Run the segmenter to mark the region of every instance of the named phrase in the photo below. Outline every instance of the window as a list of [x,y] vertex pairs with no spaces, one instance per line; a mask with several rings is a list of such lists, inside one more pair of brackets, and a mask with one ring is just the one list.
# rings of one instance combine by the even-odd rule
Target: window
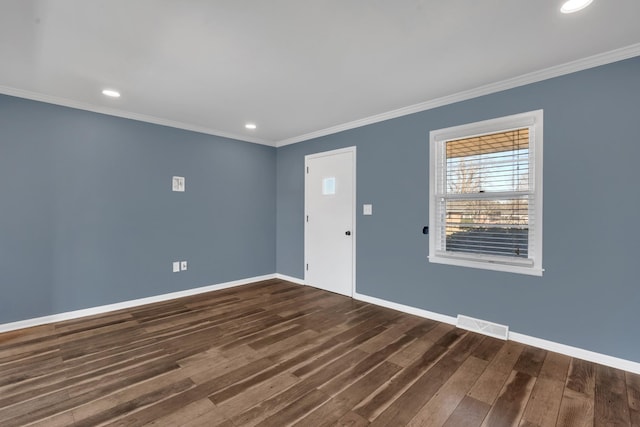
[[336,181],[335,177],[329,177],[327,178],[323,178],[322,183],[322,194],[325,195],[335,195],[336,191]]
[[430,217],[429,262],[440,263],[542,276],[542,185],[543,111],[531,112],[430,132]]

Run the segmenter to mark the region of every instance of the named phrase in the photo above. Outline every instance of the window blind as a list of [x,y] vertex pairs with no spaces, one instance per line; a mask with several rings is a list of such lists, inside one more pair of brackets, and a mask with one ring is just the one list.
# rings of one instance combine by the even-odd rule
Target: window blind
[[466,138],[442,141],[438,151],[438,184],[436,190],[436,201],[437,235],[436,248],[441,255],[461,257],[473,256],[505,263],[529,264],[535,228],[534,165],[531,126],[516,129]]

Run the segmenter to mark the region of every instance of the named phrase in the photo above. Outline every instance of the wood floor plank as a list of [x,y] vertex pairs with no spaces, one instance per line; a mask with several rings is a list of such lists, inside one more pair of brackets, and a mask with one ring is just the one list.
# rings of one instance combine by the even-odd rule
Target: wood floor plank
[[640,411],[640,374],[635,374],[627,372],[625,374],[625,378],[627,386],[627,393],[629,408],[635,411]]
[[624,372],[613,368],[597,365],[596,370],[595,399],[594,412],[594,427],[612,425],[624,427],[625,426],[630,426],[630,418],[626,384]]
[[484,427],[504,427],[517,426],[524,411],[536,379],[529,374],[514,370],[504,386],[482,425]]
[[[326,341],[319,346],[317,351],[311,351],[319,355],[316,358],[310,355],[309,362],[305,363],[293,372],[294,375],[302,377],[320,368],[329,362],[339,357],[347,351],[358,346],[362,343],[378,335],[384,331],[384,327],[380,325],[374,328],[366,330],[360,334],[347,341],[340,344],[337,340],[332,339]],[[325,354],[320,352],[325,349],[329,349]]]
[[183,392],[140,410],[129,414],[123,417],[116,425],[142,424],[150,422],[158,418],[166,416],[184,406],[206,397],[214,392],[229,386],[244,377],[254,375],[270,366],[270,362],[265,359],[258,359],[234,370],[203,383],[190,388]]
[[465,333],[458,329],[453,329],[442,337],[438,342],[432,346],[420,357],[382,388],[373,396],[363,404],[356,407],[354,411],[367,420],[371,420],[390,405],[394,400],[398,396],[419,378],[446,353],[449,348],[444,345],[452,345],[463,337]]
[[19,345],[26,342],[41,338],[49,338],[55,334],[56,324],[47,324],[9,331],[8,332],[0,333],[0,355],[4,349],[9,349],[11,345]]
[[65,427],[72,426],[75,422],[72,413],[68,412],[64,413],[57,414],[50,417],[44,418],[29,424],[28,423],[28,427]]
[[365,427],[369,425],[369,422],[354,412],[350,411],[338,420],[335,424],[336,427]]
[[320,387],[325,393],[333,396],[365,374],[371,369],[383,362],[391,355],[415,339],[410,336],[404,335],[376,352],[368,355],[356,365],[337,376],[330,381]]
[[23,426],[206,426],[231,427],[261,425],[337,426],[489,426],[518,425],[522,427],[619,425],[640,427],[640,376],[509,341],[503,341],[310,287],[273,279],[246,285],[0,334],[0,427]]
[[[41,392],[41,387],[37,387],[51,383],[66,377],[66,373],[60,373],[60,367],[63,361],[61,357],[49,353],[44,360],[37,362],[35,366],[31,361],[25,362],[22,366],[18,365],[9,370],[2,373],[0,377],[0,407],[10,404],[16,400],[24,400],[37,393]],[[23,390],[21,397],[11,397],[20,393]]]
[[303,352],[311,347],[320,340],[321,340],[324,335],[310,329],[308,329],[298,334],[277,342],[260,349],[260,354],[270,357],[276,362],[282,360],[282,355],[286,355],[285,358],[289,356],[294,356],[296,352]]
[[487,337],[478,347],[472,354],[474,357],[490,362],[497,354],[504,345],[505,341],[491,337]]
[[594,427],[594,397],[576,391],[569,388],[565,387],[562,399],[559,413],[557,421],[557,426],[576,427]]
[[161,402],[170,396],[174,396],[192,388],[195,384],[187,378],[169,385],[121,402],[105,410],[95,413],[79,422],[75,414],[73,415],[76,420],[75,426],[80,427],[88,427],[97,425],[104,422],[111,421],[120,417],[136,411],[141,408]]
[[420,357],[441,338],[456,328],[452,325],[441,323],[422,336],[415,339],[416,340],[390,358],[391,362],[404,367],[408,366]]
[[568,356],[553,352],[547,352],[547,355],[545,359],[539,375],[539,378],[562,382],[564,384],[566,380],[571,360],[572,359]]
[[467,395],[462,400],[444,424],[443,427],[476,427],[480,426],[491,408],[491,405],[473,398]]
[[640,427],[640,374],[634,374],[627,372],[626,373],[627,394],[630,413],[630,422],[633,427]]
[[541,369],[547,354],[546,350],[539,349],[532,347],[526,347],[523,351],[514,366],[514,370],[527,374],[532,377],[537,377]]
[[426,426],[438,426],[443,425],[455,410],[466,394],[487,366],[488,362],[472,356],[467,358],[457,370],[441,388],[433,398],[429,400],[411,420],[408,425],[413,427]]
[[552,427],[556,425],[563,393],[564,389],[564,382],[554,380],[546,378],[537,378],[530,397],[520,423],[521,427],[526,425],[544,427]]
[[[187,368],[174,370],[154,377],[148,380],[136,383],[123,389],[118,390],[113,393],[103,395],[93,400],[73,409],[73,415],[77,422],[90,418],[99,413],[113,412],[113,408],[132,402],[143,396],[147,396],[144,400],[143,404],[137,403],[136,408],[155,402],[151,397],[155,396],[156,400],[165,398],[172,391],[171,387],[175,386],[180,390],[187,390],[196,384],[189,377],[190,373],[197,369],[204,369],[209,370],[207,366],[191,366]],[[129,412],[129,410],[120,412],[122,413]]]
[[[10,421],[5,421],[6,425],[21,425],[62,412],[91,401],[99,397],[130,385],[156,376],[174,369],[178,369],[178,365],[171,361],[149,366],[137,366],[124,372],[118,372],[101,377],[85,383],[78,384],[67,390],[63,390],[46,395],[40,398],[9,407],[13,412],[17,408],[24,408],[18,416],[14,416]],[[60,395],[60,399],[53,404],[47,400],[52,396]],[[0,419],[9,418],[4,410],[0,410]],[[69,396],[72,390],[76,392],[73,398]],[[36,407],[31,406],[32,402],[36,402]],[[84,392],[77,392],[80,388]],[[66,393],[67,398],[63,398]]]
[[493,405],[500,391],[511,374],[514,366],[524,348],[521,344],[510,342],[506,342],[502,347],[470,391],[469,396],[477,400]]
[[320,390],[314,389],[293,402],[274,414],[254,425],[259,426],[282,426],[299,419],[306,414],[313,411],[316,408],[329,399],[329,396]]
[[572,359],[571,361],[566,387],[579,393],[589,396],[594,396],[595,391],[596,373],[595,371],[596,367],[594,364],[578,359]]
[[[384,330],[381,334],[365,342],[358,347],[361,349],[369,353],[373,353],[386,346],[390,342],[396,339],[400,336],[404,334],[410,329],[414,327],[416,322],[413,321],[415,319],[407,319],[412,321],[411,322],[395,322]],[[417,337],[413,336],[411,337],[415,339]]]
[[55,408],[65,403],[69,398],[67,390],[60,390],[58,391],[41,396],[36,399],[31,399],[26,401],[22,401],[13,405],[0,408],[0,425],[5,426],[17,426],[43,418],[50,417],[60,411],[50,408]]
[[221,411],[230,418],[245,411],[269,398],[282,392],[291,387],[300,381],[300,379],[288,372],[285,372],[253,386],[230,398],[215,404]]
[[405,347],[390,357],[389,361],[405,368],[413,363],[430,349],[436,343],[424,337],[420,337],[411,342]]
[[55,336],[51,339],[36,340],[38,342],[30,342],[23,344],[10,344],[6,346],[0,346],[0,366],[5,366],[9,363],[21,360],[28,360],[35,357],[38,357],[45,354],[59,351],[59,345],[55,341]]
[[474,334],[465,334],[463,338],[450,350],[450,357],[442,358],[408,388],[390,405],[371,422],[372,426],[406,425],[415,415],[425,403],[429,401],[440,388],[455,372],[474,349],[485,338]]
[[[373,329],[357,336],[337,347],[332,349],[337,342],[332,340],[323,342],[316,347],[311,348],[268,369],[248,380],[238,382],[230,387],[210,396],[211,400],[215,403],[222,402],[232,397],[257,384],[296,366],[303,363],[317,353],[327,350],[330,350],[320,358],[325,363],[336,359],[351,348],[355,348],[362,339],[367,339],[377,329]],[[301,368],[292,373],[298,377]],[[381,326],[379,330],[384,330]]]
[[252,425],[266,418],[276,412],[280,410],[293,400],[310,392],[356,364],[364,358],[368,354],[358,349],[355,349],[335,360],[327,365],[322,369],[305,378],[286,390],[233,417],[232,420],[236,425]]
[[[150,427],[173,426],[183,426],[196,419],[210,412],[215,410],[215,405],[208,399],[200,399],[179,409],[172,413],[164,417],[155,420],[144,425]],[[221,417],[221,421],[226,421],[225,416]]]
[[357,404],[381,385],[387,381],[402,368],[389,362],[384,362],[378,366],[354,383],[296,422],[294,425],[301,427],[312,426],[317,427],[334,425],[343,417]]
[[233,427],[233,423],[229,420],[214,406],[214,408],[212,408],[197,417],[190,420],[179,426],[183,427]]

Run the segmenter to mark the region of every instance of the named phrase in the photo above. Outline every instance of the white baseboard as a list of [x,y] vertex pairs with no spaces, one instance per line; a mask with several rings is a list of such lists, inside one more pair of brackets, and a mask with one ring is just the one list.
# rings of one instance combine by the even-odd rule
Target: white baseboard
[[457,318],[409,306],[369,296],[355,292],[353,298],[362,301],[392,309],[414,315],[449,324],[456,325]]
[[[579,348],[542,339],[511,331],[508,333],[508,339],[513,341],[547,350],[595,363],[638,374],[640,374],[640,363],[586,350]],[[355,299],[410,314],[454,325],[456,324],[456,318],[450,316],[437,313],[361,294],[356,292],[353,297]]]
[[[0,324],[0,333],[62,321],[74,319],[159,302],[253,283],[276,278],[305,286],[304,280],[281,274],[264,275],[160,295],[101,306],[67,312],[3,324]],[[509,340],[563,354],[573,357],[634,373],[640,375],[640,363],[603,354],[510,331]],[[355,292],[352,298],[365,302],[456,326],[457,318],[370,296]]]
[[181,291],[111,304],[72,311],[9,323],[4,324],[0,324],[0,333],[57,322],[79,318],[144,305],[209,292],[253,283],[276,278],[276,274],[269,274],[267,275],[259,276],[222,283]]
[[290,282],[301,285],[306,285],[305,281],[302,279],[282,274],[276,273],[275,276],[276,279],[284,280]]
[[509,332],[509,339],[513,341],[540,348],[595,363],[623,370],[637,374],[640,374],[640,363],[619,358],[579,348],[538,338],[514,332]]

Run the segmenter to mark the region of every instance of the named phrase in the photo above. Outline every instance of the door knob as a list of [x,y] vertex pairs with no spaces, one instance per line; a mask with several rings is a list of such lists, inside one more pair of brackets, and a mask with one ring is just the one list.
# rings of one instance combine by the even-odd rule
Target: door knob
[[345,235],[350,236],[351,235],[351,231],[347,231],[346,230]]

